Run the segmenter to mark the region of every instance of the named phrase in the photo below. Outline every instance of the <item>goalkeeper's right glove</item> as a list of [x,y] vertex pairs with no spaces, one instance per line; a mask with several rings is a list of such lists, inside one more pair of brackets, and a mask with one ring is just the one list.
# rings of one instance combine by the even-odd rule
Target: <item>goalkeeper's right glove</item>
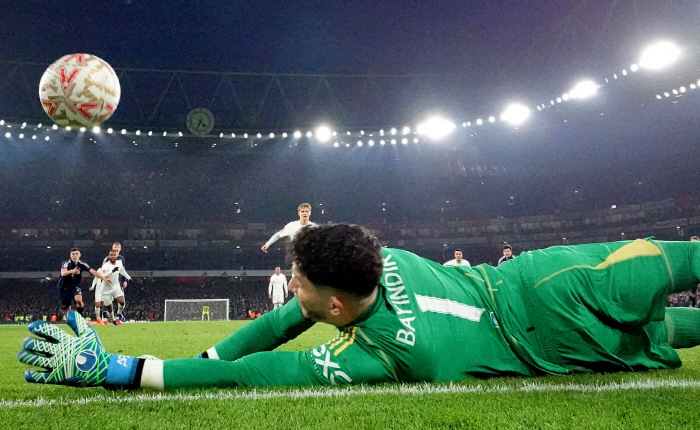
[[43,368],[45,371],[26,370],[24,374],[26,382],[67,385],[81,387],[103,386],[109,389],[135,389],[139,387],[144,360],[132,357],[112,354],[105,351],[96,333],[76,311],[70,311],[67,315],[66,323],[76,333],[77,337],[70,336],[56,326],[42,321],[33,322],[28,327],[31,333],[39,337],[28,337],[22,343],[22,349],[16,357],[21,362]]

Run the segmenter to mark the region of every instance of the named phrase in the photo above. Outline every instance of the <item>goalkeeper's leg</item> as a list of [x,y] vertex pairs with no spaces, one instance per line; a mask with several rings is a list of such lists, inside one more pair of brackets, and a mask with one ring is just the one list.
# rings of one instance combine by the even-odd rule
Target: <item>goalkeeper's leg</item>
[[670,346],[676,349],[683,348],[691,348],[700,345],[700,309],[696,308],[667,308],[665,320],[668,334],[668,342]]

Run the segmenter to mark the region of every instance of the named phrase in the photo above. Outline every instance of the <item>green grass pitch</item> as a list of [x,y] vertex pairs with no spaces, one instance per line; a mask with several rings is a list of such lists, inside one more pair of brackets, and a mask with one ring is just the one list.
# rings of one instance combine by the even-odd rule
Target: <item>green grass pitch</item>
[[[334,389],[283,388],[269,389],[196,390],[160,393],[148,391],[128,392],[109,392],[101,388],[85,389],[27,384],[21,374],[27,367],[14,360],[22,339],[29,335],[26,326],[0,326],[0,427],[4,429],[208,429],[241,428],[262,429],[311,428],[315,429],[370,428],[425,429],[429,428],[520,429],[700,429],[700,347],[680,352],[685,365],[679,370],[604,375],[596,374],[564,377],[522,378],[496,378],[488,380],[468,380],[454,384],[383,385],[376,387],[346,387]],[[108,351],[134,355],[150,354],[163,358],[191,357],[210,347],[245,323],[233,322],[184,322],[129,324],[121,326],[99,326],[95,327]],[[327,341],[335,335],[335,328],[318,325],[283,349],[305,349]]]

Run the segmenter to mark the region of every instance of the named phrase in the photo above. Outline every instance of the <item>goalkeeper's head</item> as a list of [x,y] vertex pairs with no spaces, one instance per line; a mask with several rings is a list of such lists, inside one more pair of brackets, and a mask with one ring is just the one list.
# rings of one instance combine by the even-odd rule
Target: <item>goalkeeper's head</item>
[[375,298],[383,267],[381,248],[377,240],[366,230],[359,226],[344,224],[305,227],[298,233],[288,249],[288,255],[292,261],[294,276],[289,285],[290,290],[295,292],[304,316],[312,320],[326,322],[339,326],[349,323],[363,311]]

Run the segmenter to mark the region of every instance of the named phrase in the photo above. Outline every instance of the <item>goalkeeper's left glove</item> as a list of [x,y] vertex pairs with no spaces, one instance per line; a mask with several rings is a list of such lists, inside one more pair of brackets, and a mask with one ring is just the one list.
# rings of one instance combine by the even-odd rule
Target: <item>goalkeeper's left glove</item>
[[42,321],[33,322],[28,327],[31,333],[39,337],[28,337],[22,343],[22,349],[16,357],[21,362],[43,368],[45,371],[25,371],[24,375],[26,382],[67,385],[81,387],[103,386],[109,389],[135,389],[139,387],[144,360],[132,357],[112,354],[105,351],[96,333],[76,311],[70,311],[67,315],[66,323],[76,333],[77,337],[70,336],[56,326]]

